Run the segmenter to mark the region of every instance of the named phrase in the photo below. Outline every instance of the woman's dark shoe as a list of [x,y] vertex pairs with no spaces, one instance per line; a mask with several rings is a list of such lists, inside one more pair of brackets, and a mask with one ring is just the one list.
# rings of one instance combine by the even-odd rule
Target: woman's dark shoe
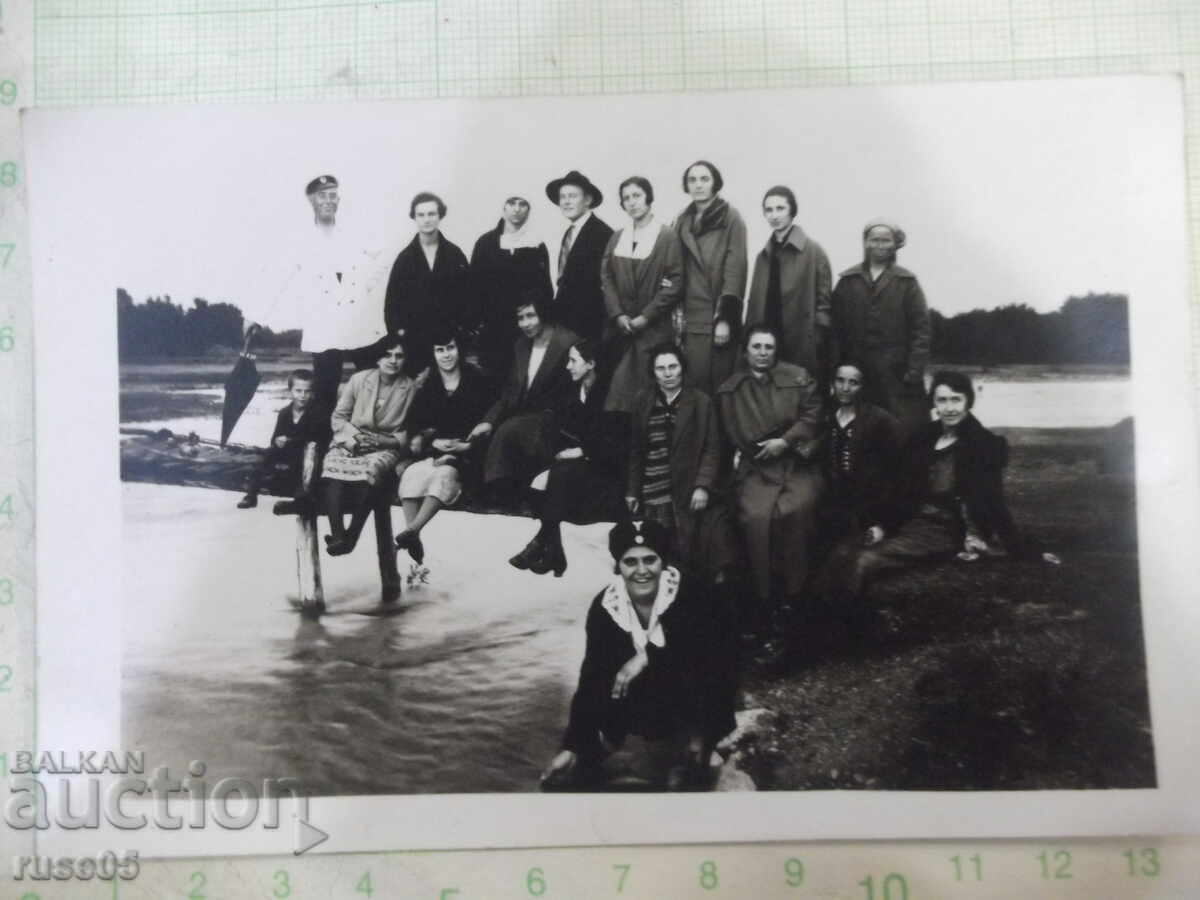
[[245,509],[257,507],[257,494],[249,492],[244,495],[244,496],[236,505],[238,509]]
[[285,515],[305,515],[313,511],[313,505],[311,499],[305,498],[298,498],[294,499],[286,499],[275,502],[272,509],[274,515],[280,516]]
[[350,553],[354,550],[356,542],[354,538],[349,536],[341,538],[327,536],[325,540],[328,554],[332,556],[337,556],[346,555]]
[[395,541],[397,549],[401,549],[406,550],[414,561],[419,564],[423,564],[425,553],[419,534],[405,529],[396,535]]
[[509,564],[520,570],[527,570],[531,568],[531,564],[537,561],[542,554],[544,548],[541,536],[537,534],[526,546],[523,550],[508,560]]
[[560,543],[548,544],[542,553],[528,565],[529,570],[540,576],[552,571],[556,577],[562,577],[567,567],[567,562],[563,548]]

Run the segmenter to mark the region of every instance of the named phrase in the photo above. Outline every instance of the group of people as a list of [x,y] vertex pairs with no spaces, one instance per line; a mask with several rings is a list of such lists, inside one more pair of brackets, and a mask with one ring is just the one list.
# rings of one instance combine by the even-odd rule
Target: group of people
[[[499,223],[477,241],[470,259],[440,233],[447,204],[432,192],[415,195],[408,211],[418,232],[390,267],[381,317],[365,324],[362,297],[372,264],[356,259],[306,280],[303,348],[313,353],[313,368],[291,373],[291,404],[280,412],[268,452],[239,506],[253,506],[267,478],[279,493],[309,442],[325,447],[319,484],[330,520],[329,555],[349,554],[382,495],[399,496],[406,520],[395,544],[421,564],[423,528],[465,490],[485,492],[500,505],[540,495],[538,531],[508,563],[533,573],[562,575],[568,564],[560,526],[584,510],[618,523],[609,537],[616,575],[589,610],[587,650],[564,744],[546,776],[551,787],[585,783],[627,732],[665,740],[676,763],[672,784],[690,783],[714,742],[731,728],[737,634],[768,635],[780,609],[854,611],[867,580],[880,572],[947,557],[1015,553],[1022,547],[1002,495],[1008,445],[975,419],[973,383],[961,372],[939,371],[925,389],[931,324],[918,280],[895,262],[906,235],[894,222],[870,222],[863,230],[864,259],[833,280],[827,255],[796,223],[796,195],[784,185],[766,190],[761,208],[773,235],[749,265],[744,219],[720,196],[724,181],[715,164],[702,160],[685,168],[681,183],[691,202],[671,223],[654,219],[654,186],[638,175],[622,181],[617,190],[629,222],[616,233],[595,215],[603,193],[577,170],[550,182],[545,190],[567,221],[554,266],[548,247],[528,234],[529,201],[510,196]],[[337,179],[324,175],[307,186],[316,227],[332,232],[338,204]],[[359,370],[336,391],[344,361]]]

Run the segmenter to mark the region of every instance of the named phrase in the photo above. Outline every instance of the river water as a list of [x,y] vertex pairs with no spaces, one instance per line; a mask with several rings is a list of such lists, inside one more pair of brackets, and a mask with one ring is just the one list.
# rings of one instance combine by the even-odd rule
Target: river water
[[[530,538],[535,524],[528,519],[443,512],[425,532],[430,584],[406,590],[395,615],[377,615],[378,573],[371,539],[349,557],[321,558],[330,612],[318,620],[303,619],[288,602],[296,596],[294,524],[271,515],[269,498],[256,510],[235,510],[236,494],[212,490],[130,483],[123,486],[124,617],[123,674],[123,746],[146,751],[148,761],[180,771],[193,759],[204,760],[213,779],[297,776],[314,794],[517,791],[535,789],[538,773],[557,748],[583,649],[583,622],[589,600],[611,574],[603,526],[563,527],[570,568],[562,580],[515,571],[504,562]],[[1128,379],[996,380],[980,378],[977,413],[988,426],[1094,427],[1112,424],[1133,411]],[[181,414],[124,423],[218,437],[220,419],[195,404],[219,402],[220,388],[196,382],[168,391]],[[236,442],[265,445],[285,388],[278,372],[272,372],[233,435]],[[403,515],[394,510],[396,531]]]
[[[1112,377],[1093,378],[1052,376],[1011,380],[1000,376],[987,374],[974,377],[977,393],[977,416],[989,427],[1104,427],[1133,414],[1132,385],[1128,378]],[[219,383],[224,374],[213,369],[211,381],[169,390],[169,396],[183,407],[181,414],[168,415],[153,402],[145,404],[145,413],[121,424],[155,429],[164,427],[182,435],[194,431],[201,437],[216,441],[220,435],[220,404],[224,395]],[[233,442],[262,447],[269,440],[277,411],[288,402],[284,369],[263,372],[263,383],[236,426],[231,438]],[[145,398],[154,397],[143,386],[122,382],[122,402],[138,391]]]
[[445,512],[425,530],[430,584],[407,590],[395,615],[377,616],[378,577],[372,540],[348,557],[322,559],[330,612],[316,621],[302,618],[288,601],[296,596],[294,522],[272,516],[269,501],[252,511],[236,511],[234,493],[194,488],[126,483],[124,491],[124,622],[123,665],[123,746],[146,751],[147,762],[180,771],[193,759],[204,760],[212,777],[298,777],[313,794],[512,791],[536,789],[538,773],[557,749],[583,650],[583,621],[589,601],[612,571],[604,545],[606,526],[563,527],[571,567],[562,579],[516,571],[504,562],[533,534],[532,520]]

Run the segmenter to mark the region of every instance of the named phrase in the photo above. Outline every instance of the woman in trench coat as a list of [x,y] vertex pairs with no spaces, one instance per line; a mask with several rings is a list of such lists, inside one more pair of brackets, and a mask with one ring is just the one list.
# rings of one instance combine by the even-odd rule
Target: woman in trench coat
[[904,438],[931,420],[924,381],[931,345],[931,323],[925,297],[915,274],[896,264],[897,251],[906,244],[906,233],[894,223],[875,219],[863,228],[864,261],[842,272],[832,295],[832,319],[839,357],[857,359],[865,367],[868,389],[864,398],[891,413],[900,421]]
[[741,320],[747,273],[747,230],[741,215],[718,194],[725,182],[714,164],[701,160],[688,167],[683,175],[683,188],[693,200],[676,219],[675,229],[681,240],[684,274],[682,309],[682,346],[689,363],[688,383],[712,395],[734,370],[737,359],[737,333]]
[[748,367],[735,373],[721,387],[717,397],[723,430],[730,445],[740,454],[734,476],[733,491],[748,556],[759,616],[772,615],[781,601],[798,600],[807,580],[809,557],[816,530],[816,515],[823,485],[819,459],[821,402],[816,383],[805,368],[777,361],[778,339],[769,325],[748,325],[744,342]]
[[828,335],[831,322],[831,304],[832,280],[830,263],[824,249],[795,223],[798,207],[794,193],[788,187],[780,185],[768,189],[763,198],[763,213],[772,233],[763,249],[756,255],[747,303],[747,321],[768,323],[780,333],[779,361],[804,366],[822,385],[826,382]]
[[633,176],[622,182],[619,191],[622,207],[631,219],[630,225],[617,231],[609,241],[602,260],[601,275],[606,311],[605,343],[611,347],[612,373],[605,408],[610,411],[630,413],[639,393],[653,385],[647,353],[654,346],[673,337],[672,314],[679,301],[682,285],[682,268],[679,241],[673,229],[655,220],[651,208],[655,196],[650,181],[640,176]]

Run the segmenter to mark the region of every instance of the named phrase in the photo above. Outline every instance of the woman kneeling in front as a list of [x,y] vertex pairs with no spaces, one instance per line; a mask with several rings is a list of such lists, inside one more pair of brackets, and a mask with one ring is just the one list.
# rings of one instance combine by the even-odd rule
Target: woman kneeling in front
[[676,790],[703,785],[710,750],[735,724],[731,705],[719,698],[732,696],[722,682],[735,677],[732,655],[718,650],[728,645],[717,635],[707,598],[667,562],[671,538],[657,522],[624,523],[616,525],[609,534],[609,548],[617,564],[616,578],[593,599],[587,618],[585,655],[561,750],[553,759],[542,781],[544,789],[598,789],[609,779],[603,763],[631,734],[645,738],[653,769],[647,780],[655,787]]

